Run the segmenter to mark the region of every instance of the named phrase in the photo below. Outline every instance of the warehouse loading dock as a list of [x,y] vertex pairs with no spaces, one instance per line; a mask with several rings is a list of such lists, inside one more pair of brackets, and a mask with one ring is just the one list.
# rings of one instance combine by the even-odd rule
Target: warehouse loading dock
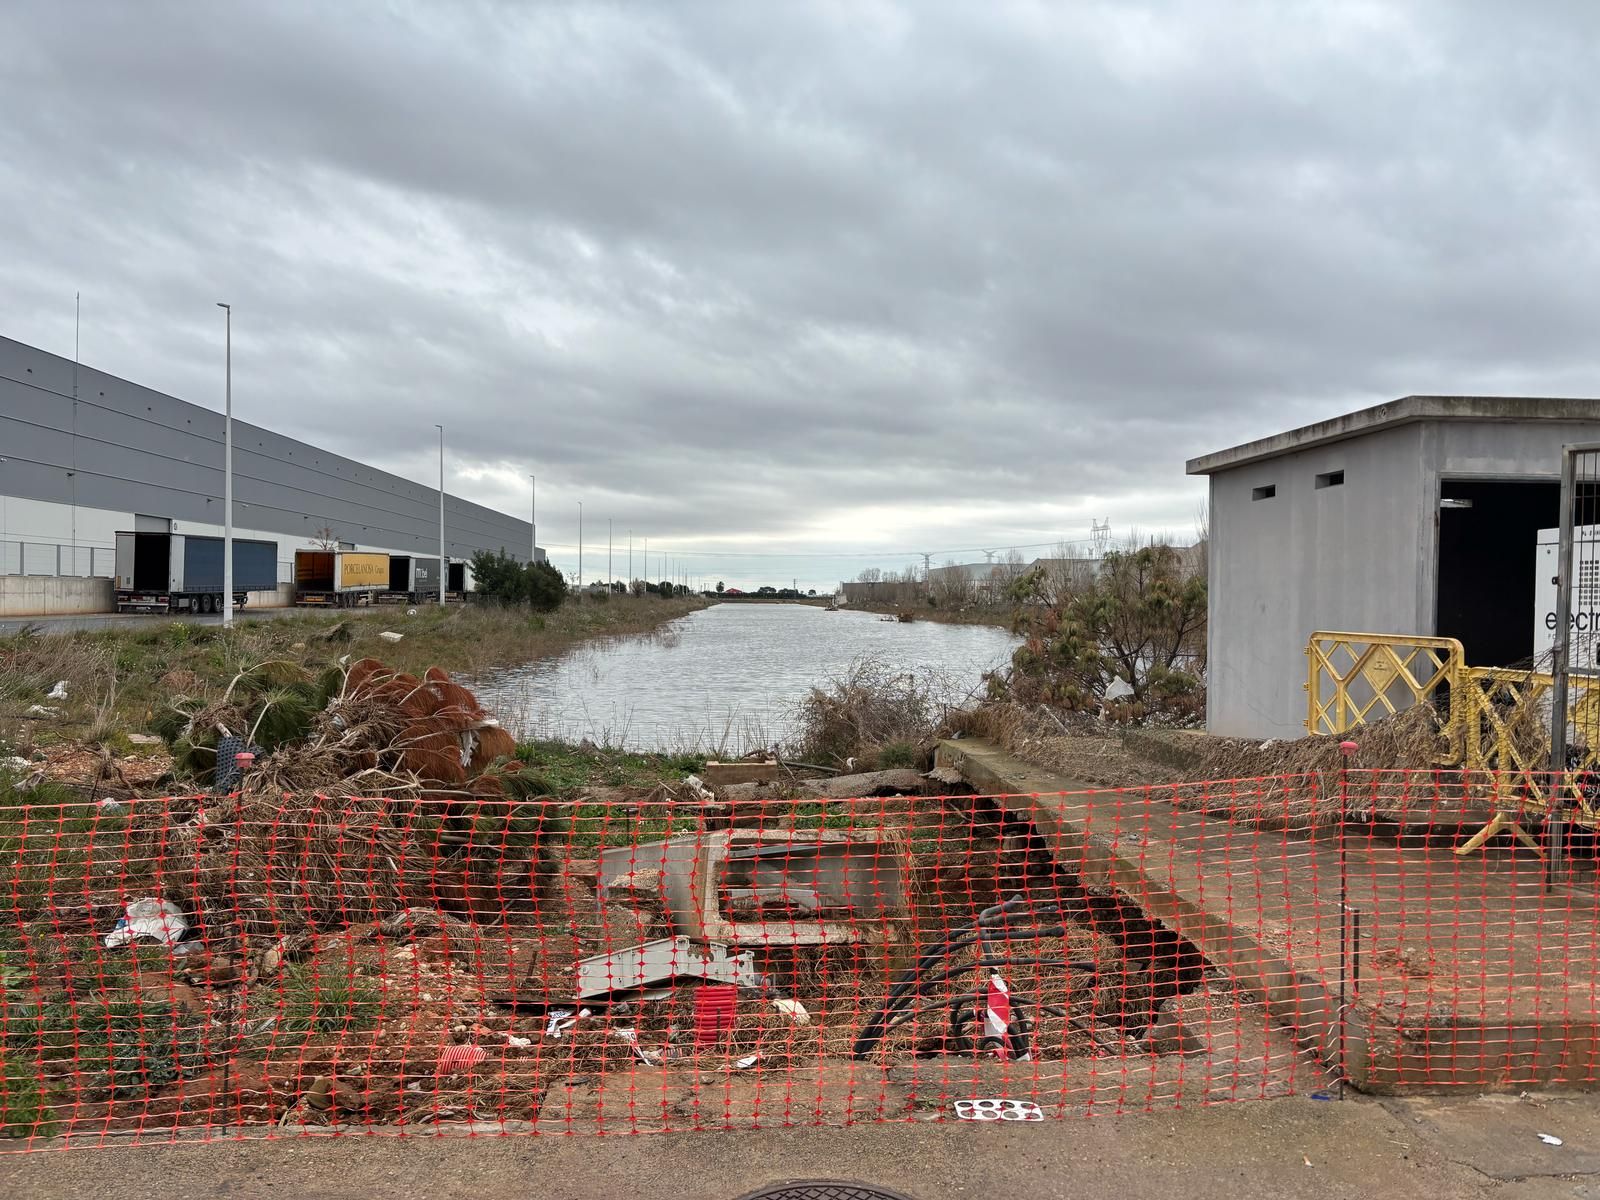
[[299,550],[295,555],[296,604],[344,607],[372,605],[380,594],[389,591],[390,555],[349,551]]
[[[115,603],[118,611],[189,612],[213,613],[221,611],[224,592],[224,538],[159,532],[120,532],[116,534]],[[233,566],[233,603],[243,608],[250,592],[270,591],[277,586],[277,547],[273,542],[236,539],[232,542]]]

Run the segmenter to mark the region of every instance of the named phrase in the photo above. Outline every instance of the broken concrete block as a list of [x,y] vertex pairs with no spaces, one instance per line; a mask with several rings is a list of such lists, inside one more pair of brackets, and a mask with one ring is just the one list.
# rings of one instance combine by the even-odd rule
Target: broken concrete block
[[585,958],[577,962],[577,998],[584,999],[647,988],[681,978],[691,978],[750,987],[757,986],[760,980],[752,953],[731,954],[726,946],[713,944],[704,951],[697,949],[685,936],[658,940]]

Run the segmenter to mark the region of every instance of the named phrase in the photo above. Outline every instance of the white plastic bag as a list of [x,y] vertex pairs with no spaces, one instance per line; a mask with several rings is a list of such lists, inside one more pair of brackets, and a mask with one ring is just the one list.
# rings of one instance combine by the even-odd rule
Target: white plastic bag
[[125,907],[125,917],[119,920],[116,926],[104,939],[104,945],[108,948],[120,947],[140,938],[149,938],[169,946],[179,941],[188,930],[188,924],[181,911],[171,902],[151,897],[130,902]]

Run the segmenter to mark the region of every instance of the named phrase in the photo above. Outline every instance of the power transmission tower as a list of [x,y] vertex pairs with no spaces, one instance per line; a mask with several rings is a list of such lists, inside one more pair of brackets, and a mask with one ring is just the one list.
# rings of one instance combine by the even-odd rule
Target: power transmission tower
[[1094,555],[1098,558],[1103,557],[1109,548],[1110,538],[1110,531],[1109,518],[1104,522],[1091,520],[1091,536]]

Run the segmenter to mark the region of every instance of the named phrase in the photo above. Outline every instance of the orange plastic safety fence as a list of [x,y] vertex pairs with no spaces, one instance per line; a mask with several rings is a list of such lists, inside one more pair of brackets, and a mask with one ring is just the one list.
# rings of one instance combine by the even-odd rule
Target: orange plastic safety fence
[[[0,837],[0,1149],[355,1132],[398,1134],[606,1133],[888,1121],[1063,1117],[1341,1089],[1593,1087],[1597,1044],[1595,833],[1569,825],[1560,855],[1571,871],[1552,882],[1542,853],[1507,835],[1466,856],[1455,848],[1518,799],[1497,781],[1444,771],[1350,771],[1100,792],[996,797],[961,795],[687,804],[648,797],[605,805],[431,795],[423,800],[195,797],[28,807],[7,813]],[[1550,848],[1542,802],[1514,819],[1544,851]]]

